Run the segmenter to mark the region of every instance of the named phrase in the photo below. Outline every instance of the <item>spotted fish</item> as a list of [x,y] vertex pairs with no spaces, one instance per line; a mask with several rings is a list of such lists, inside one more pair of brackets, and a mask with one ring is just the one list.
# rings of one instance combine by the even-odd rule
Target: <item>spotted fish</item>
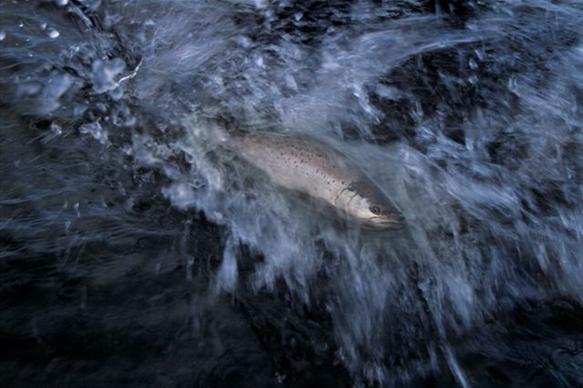
[[257,133],[235,132],[226,136],[223,140],[224,145],[240,157],[268,175],[274,183],[291,190],[302,192],[325,201],[334,207],[344,212],[350,217],[366,225],[385,229],[402,227],[404,219],[401,213],[387,196],[359,169],[341,154],[315,139],[275,133]]

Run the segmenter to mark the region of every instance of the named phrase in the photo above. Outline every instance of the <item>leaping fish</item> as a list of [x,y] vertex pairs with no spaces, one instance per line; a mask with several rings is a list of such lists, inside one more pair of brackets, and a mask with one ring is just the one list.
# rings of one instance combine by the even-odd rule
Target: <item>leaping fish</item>
[[401,227],[405,218],[388,197],[359,169],[340,153],[331,149],[318,140],[276,133],[252,133],[236,131],[225,135],[222,140],[223,145],[243,159],[268,175],[274,183],[288,189],[306,193],[312,197],[321,199],[363,224],[377,228],[394,229]]

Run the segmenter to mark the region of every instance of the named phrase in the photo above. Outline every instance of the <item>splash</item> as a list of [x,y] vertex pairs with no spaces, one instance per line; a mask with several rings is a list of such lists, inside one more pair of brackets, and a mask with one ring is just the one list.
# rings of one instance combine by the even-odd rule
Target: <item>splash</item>
[[[461,386],[469,384],[453,346],[492,315],[529,301],[565,296],[581,301],[583,216],[581,205],[581,111],[583,51],[580,28],[583,10],[577,2],[530,2],[499,1],[493,6],[471,1],[465,8],[438,8],[420,1],[382,2],[382,6],[366,1],[336,3],[147,1],[123,2],[58,1],[53,9],[44,6],[49,32],[15,5],[2,17],[0,82],[12,95],[0,97],[18,113],[51,119],[51,139],[66,133],[77,139],[98,141],[90,146],[111,156],[119,168],[144,168],[159,175],[151,183],[168,202],[183,213],[201,212],[209,220],[225,229],[222,259],[203,294],[216,298],[250,291],[275,294],[283,287],[308,310],[322,308],[331,321],[336,359],[342,362],[357,382],[399,384],[448,368]],[[312,135],[346,155],[398,204],[409,224],[404,231],[376,236],[322,213],[316,204],[280,188],[220,147],[216,137],[230,128]],[[66,16],[74,19],[77,27],[72,29]]]

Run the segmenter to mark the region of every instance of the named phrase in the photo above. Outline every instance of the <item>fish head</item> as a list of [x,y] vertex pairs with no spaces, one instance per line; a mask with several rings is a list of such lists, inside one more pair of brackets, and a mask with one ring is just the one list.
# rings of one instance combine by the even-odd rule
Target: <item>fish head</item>
[[405,220],[402,214],[387,196],[371,182],[364,181],[360,181],[349,185],[348,192],[349,198],[345,206],[346,211],[365,225],[381,229],[398,229],[402,227]]

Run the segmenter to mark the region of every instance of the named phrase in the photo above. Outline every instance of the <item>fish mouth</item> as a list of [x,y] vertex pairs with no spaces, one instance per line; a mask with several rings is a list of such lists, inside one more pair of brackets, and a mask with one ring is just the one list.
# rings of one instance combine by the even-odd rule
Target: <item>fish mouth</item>
[[373,217],[369,219],[367,223],[371,226],[375,228],[384,229],[401,229],[404,225],[405,219],[402,215],[398,215],[393,217],[387,218],[389,217]]

